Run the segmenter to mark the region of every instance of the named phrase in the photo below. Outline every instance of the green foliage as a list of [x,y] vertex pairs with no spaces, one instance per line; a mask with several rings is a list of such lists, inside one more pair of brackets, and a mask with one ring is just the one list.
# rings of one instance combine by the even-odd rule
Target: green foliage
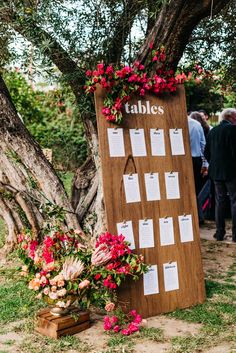
[[205,80],[200,84],[192,82],[185,84],[186,95],[186,99],[187,107],[188,111],[196,111],[202,109],[206,110],[208,113],[215,113],[222,110],[224,103],[224,96],[219,93],[215,90],[216,83],[211,80]]
[[67,88],[57,88],[46,92],[33,89],[31,86],[21,74],[16,71],[5,73],[4,77],[16,108],[30,132],[36,141],[40,144],[42,148],[51,148],[53,151],[53,160],[55,165],[61,169],[73,169],[82,164],[86,157],[87,153],[87,146],[82,125],[80,119],[80,115],[72,94]]

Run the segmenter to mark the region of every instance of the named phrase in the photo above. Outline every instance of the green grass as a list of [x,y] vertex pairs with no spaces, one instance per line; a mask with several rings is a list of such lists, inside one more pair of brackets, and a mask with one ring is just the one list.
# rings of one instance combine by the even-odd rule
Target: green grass
[[119,333],[120,334],[108,334],[111,336],[107,343],[108,348],[101,352],[98,353],[131,353],[133,352],[134,344],[133,336],[123,336]]
[[30,335],[21,343],[20,348],[20,352],[29,353],[56,353],[67,352],[71,350],[75,351],[79,353],[90,353],[90,346],[82,342],[77,338],[73,336],[62,337],[61,339],[57,340],[44,337],[37,335]]
[[[207,300],[202,304],[197,305],[191,308],[183,310],[177,310],[172,313],[168,314],[171,317],[195,323],[200,323],[209,326],[216,326],[223,327],[231,325],[236,319],[236,307],[233,303],[234,299],[235,299],[236,287],[235,285],[224,283],[219,283],[211,281],[207,281],[206,286]],[[220,300],[216,300],[215,297],[219,295],[221,296]],[[228,302],[222,301],[222,298],[228,299]]]
[[159,328],[149,327],[151,328],[142,328],[138,334],[137,335],[138,338],[143,338],[151,341],[158,342],[162,342],[164,341],[164,337],[163,330]]
[[2,218],[0,216],[0,248],[2,248],[4,246],[5,242],[6,230],[7,232],[6,227],[6,226]]
[[15,278],[19,276],[17,271],[11,270],[5,270],[0,272],[1,275],[5,274],[5,278],[6,282],[0,284],[0,325],[4,324],[25,318],[33,317],[35,312],[44,305],[41,302],[35,299],[35,293],[27,288],[27,284],[22,280]]

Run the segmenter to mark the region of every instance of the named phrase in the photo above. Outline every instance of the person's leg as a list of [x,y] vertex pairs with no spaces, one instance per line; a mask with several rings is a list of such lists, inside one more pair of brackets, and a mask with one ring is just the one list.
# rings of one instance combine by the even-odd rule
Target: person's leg
[[215,202],[216,200],[215,211],[216,231],[216,239],[219,240],[223,240],[225,233],[225,211],[227,203],[227,189],[224,181],[216,181],[214,182],[215,186]]
[[226,182],[227,191],[228,190],[231,203],[231,207],[232,223],[232,239],[235,243],[236,241],[236,179],[233,180],[228,182]]
[[194,178],[195,186],[196,196],[198,195],[201,190],[202,184],[202,174],[201,176],[202,161],[201,157],[192,157],[193,165]]
[[192,157],[193,165],[194,178],[196,197],[197,202],[198,214],[199,224],[202,224],[204,221],[204,217],[201,209],[201,205],[197,196],[201,190],[201,182],[200,177],[201,179],[201,173],[202,161],[201,157]]

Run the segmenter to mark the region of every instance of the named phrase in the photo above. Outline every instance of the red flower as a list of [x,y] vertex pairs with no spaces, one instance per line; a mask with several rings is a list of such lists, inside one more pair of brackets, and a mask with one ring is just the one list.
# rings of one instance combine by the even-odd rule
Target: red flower
[[91,70],[87,70],[86,72],[86,76],[90,77],[92,75],[92,71]]
[[114,70],[112,66],[111,65],[107,67],[105,72],[107,73],[105,74],[112,75],[114,72]]
[[96,274],[94,278],[96,279],[94,280],[99,280],[101,278],[101,274]]

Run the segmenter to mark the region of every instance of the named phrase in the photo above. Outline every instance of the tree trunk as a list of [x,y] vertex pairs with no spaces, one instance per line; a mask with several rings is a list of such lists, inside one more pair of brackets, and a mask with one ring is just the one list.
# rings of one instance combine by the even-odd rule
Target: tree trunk
[[16,211],[10,212],[8,199],[13,199],[25,217],[25,222],[21,221],[24,225],[30,225],[35,235],[39,234],[44,222],[44,216],[39,210],[47,204],[60,206],[65,212],[65,216],[64,227],[68,229],[72,228],[81,230],[76,214],[75,214],[61,182],[55,173],[51,165],[44,155],[39,145],[34,141],[16,113],[16,111],[11,101],[9,93],[2,78],[0,78],[0,139],[1,143],[0,158],[1,169],[2,173],[0,198],[1,202],[1,214],[7,224],[9,231],[7,239],[8,244],[14,244],[16,240],[16,233],[19,232],[19,217],[16,216]]

